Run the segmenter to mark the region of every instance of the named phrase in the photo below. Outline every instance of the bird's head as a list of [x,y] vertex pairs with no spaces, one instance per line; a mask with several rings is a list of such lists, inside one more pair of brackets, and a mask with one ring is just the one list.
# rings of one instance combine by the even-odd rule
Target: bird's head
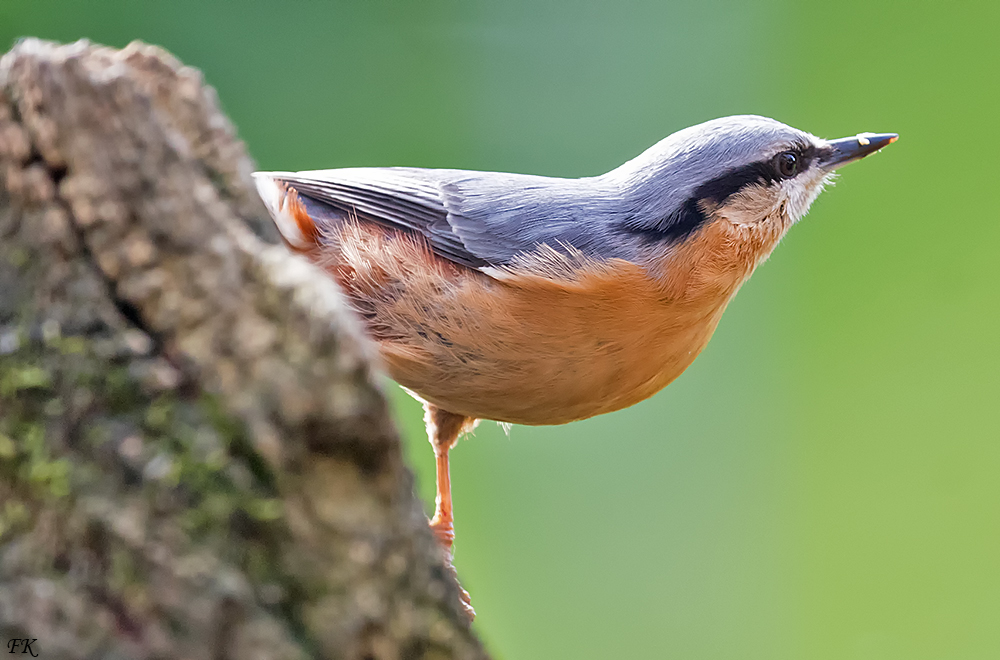
[[766,223],[781,233],[803,216],[838,167],[872,153],[898,139],[896,134],[864,134],[836,140],[826,140],[765,117],[742,115],[712,120],[674,133],[636,158],[606,175],[626,185],[633,193],[634,214],[627,223],[630,229],[651,235],[662,234],[667,238],[685,239],[700,228],[715,221],[727,222],[739,227],[749,227]]

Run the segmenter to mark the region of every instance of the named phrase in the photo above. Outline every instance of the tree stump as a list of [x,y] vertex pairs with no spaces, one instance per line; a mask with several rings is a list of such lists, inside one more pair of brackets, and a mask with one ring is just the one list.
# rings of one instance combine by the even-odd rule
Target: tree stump
[[252,162],[201,75],[158,48],[135,43],[120,51],[82,42],[64,46],[28,38],[0,59],[0,640],[33,639],[32,651],[47,658],[335,659],[485,658],[460,609],[458,587],[429,531],[372,365],[374,353],[336,287],[323,273],[276,244],[274,230],[251,186]]

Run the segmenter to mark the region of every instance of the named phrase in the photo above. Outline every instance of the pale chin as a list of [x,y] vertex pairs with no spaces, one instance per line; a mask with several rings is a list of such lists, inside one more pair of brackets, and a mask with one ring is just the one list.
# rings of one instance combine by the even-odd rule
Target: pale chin
[[799,221],[808,211],[810,207],[827,185],[832,185],[836,177],[835,173],[826,173],[818,172],[802,185],[794,185],[786,184],[786,216],[792,225]]

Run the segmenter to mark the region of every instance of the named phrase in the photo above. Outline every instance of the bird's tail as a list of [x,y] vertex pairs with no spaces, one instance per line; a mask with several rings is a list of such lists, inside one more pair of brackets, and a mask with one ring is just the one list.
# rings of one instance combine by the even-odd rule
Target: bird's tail
[[297,191],[282,180],[282,172],[255,172],[253,175],[258,192],[284,241],[294,250],[301,252],[310,252],[320,244],[321,233],[317,225]]

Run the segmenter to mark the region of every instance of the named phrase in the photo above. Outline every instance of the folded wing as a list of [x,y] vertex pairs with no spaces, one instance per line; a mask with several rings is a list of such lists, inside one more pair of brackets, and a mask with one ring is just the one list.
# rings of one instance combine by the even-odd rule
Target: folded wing
[[291,173],[258,173],[296,189],[310,216],[320,223],[353,217],[425,236],[433,251],[446,259],[475,269],[510,264],[518,255],[546,245],[559,251],[575,251],[594,257],[620,256],[611,254],[608,232],[614,228],[623,204],[615,204],[615,192],[599,179],[563,179],[517,174],[407,168],[352,168]]

